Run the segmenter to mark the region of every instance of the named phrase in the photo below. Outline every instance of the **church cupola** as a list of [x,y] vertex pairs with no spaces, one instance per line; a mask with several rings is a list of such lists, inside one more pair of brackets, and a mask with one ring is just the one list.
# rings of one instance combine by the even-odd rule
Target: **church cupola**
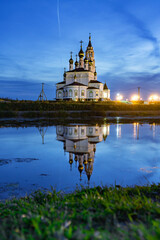
[[82,45],[83,41],[80,41],[81,45],[79,53],[79,68],[84,68],[84,60],[83,62],[84,53],[82,49]]
[[75,69],[77,69],[79,65],[79,64],[77,60],[77,54],[76,56]]
[[71,55],[69,62],[69,71],[73,70],[73,65],[72,52],[70,53]]

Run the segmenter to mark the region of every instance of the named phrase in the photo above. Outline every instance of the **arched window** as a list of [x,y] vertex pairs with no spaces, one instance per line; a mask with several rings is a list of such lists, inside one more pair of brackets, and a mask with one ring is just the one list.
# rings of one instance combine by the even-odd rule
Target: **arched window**
[[84,90],[81,91],[81,96],[84,97]]
[[72,90],[70,88],[69,93],[69,97],[72,97]]
[[89,97],[93,97],[93,91],[90,91],[89,93]]
[[78,93],[76,89],[74,92],[75,97],[77,97]]
[[68,91],[66,89],[66,97],[68,97]]
[[60,90],[58,93],[58,98],[61,98],[62,96],[62,92]]
[[72,135],[72,128],[69,128],[69,135]]

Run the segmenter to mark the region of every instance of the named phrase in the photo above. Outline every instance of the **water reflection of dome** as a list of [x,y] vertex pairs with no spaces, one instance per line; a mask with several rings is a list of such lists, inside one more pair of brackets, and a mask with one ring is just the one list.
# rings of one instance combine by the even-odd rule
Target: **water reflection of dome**
[[96,148],[96,144],[102,141],[103,140],[105,141],[110,131],[110,125],[105,124],[100,126],[98,125],[89,126],[81,125],[73,125],[63,126],[59,125],[56,127],[57,139],[58,140],[63,142],[64,144],[64,150],[65,152],[69,152],[69,159],[70,169],[72,170],[73,159],[75,160],[74,161],[78,163],[78,169],[80,173],[80,181],[81,179],[82,173],[85,172],[89,181],[93,171],[94,155],[95,157]]

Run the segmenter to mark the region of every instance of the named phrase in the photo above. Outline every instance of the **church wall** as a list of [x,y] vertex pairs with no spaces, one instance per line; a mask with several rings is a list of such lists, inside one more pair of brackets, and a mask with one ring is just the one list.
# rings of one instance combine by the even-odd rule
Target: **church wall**
[[99,98],[99,89],[88,89],[87,92],[87,99],[91,100],[95,99],[93,100],[98,100]]
[[64,98],[67,99],[71,99],[77,101],[75,100],[82,99],[86,99],[87,96],[86,91],[87,87],[85,86],[66,86],[64,89],[65,94]]

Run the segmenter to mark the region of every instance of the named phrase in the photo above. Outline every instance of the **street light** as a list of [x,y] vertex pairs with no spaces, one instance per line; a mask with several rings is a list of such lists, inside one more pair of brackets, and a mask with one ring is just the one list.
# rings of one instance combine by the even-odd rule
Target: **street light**
[[139,96],[138,95],[134,95],[131,97],[131,101],[138,101],[139,100]]
[[121,94],[117,93],[116,98],[117,101],[122,101],[123,97]]
[[149,98],[149,101],[158,101],[159,99],[158,95],[154,94],[155,95],[151,95]]

